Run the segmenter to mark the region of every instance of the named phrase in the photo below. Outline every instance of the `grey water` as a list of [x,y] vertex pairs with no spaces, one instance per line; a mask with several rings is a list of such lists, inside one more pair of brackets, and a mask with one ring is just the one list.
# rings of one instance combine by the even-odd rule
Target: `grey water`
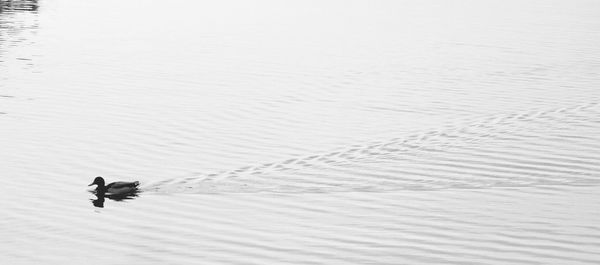
[[[600,1],[442,1],[336,1],[194,1],[0,0],[0,249],[0,264],[534,264],[600,264]],[[140,192],[128,197],[96,197],[87,186],[98,175],[109,181],[141,181]]]

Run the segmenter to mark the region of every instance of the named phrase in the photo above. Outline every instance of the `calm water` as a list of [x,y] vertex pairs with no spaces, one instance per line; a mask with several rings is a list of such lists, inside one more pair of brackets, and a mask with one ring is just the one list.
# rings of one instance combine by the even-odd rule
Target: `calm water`
[[[238,1],[41,0],[2,2],[0,16],[0,147],[0,264],[509,264],[600,264],[600,1]],[[86,185],[98,174],[109,180],[139,180],[144,188],[139,197],[122,201],[106,200],[101,208],[94,206]]]

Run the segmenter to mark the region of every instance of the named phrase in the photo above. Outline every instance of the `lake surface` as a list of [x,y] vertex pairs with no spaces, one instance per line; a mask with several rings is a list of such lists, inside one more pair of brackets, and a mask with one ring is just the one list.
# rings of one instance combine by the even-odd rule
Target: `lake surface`
[[[600,7],[598,1],[238,1],[41,0],[1,2],[0,33],[0,264],[596,264],[600,263]],[[110,181],[141,181],[142,192],[129,200],[100,202],[86,187],[98,175]]]

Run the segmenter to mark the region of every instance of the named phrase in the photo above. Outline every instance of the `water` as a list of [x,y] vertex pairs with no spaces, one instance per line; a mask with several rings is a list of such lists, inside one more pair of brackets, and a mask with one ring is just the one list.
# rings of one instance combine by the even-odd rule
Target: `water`
[[[330,1],[229,1],[209,2],[88,1],[3,1],[0,22],[0,181],[0,262],[8,264],[343,264],[597,264],[600,260],[599,164],[600,106],[600,5],[595,1]],[[86,186],[99,174],[109,180],[139,180],[143,191],[132,200],[105,200],[103,208],[95,207]]]

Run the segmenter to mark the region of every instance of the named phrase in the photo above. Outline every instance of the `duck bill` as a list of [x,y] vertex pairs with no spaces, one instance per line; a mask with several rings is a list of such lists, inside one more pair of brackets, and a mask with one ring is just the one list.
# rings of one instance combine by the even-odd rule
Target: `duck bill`
[[95,183],[92,183],[87,186],[90,186],[95,185]]

